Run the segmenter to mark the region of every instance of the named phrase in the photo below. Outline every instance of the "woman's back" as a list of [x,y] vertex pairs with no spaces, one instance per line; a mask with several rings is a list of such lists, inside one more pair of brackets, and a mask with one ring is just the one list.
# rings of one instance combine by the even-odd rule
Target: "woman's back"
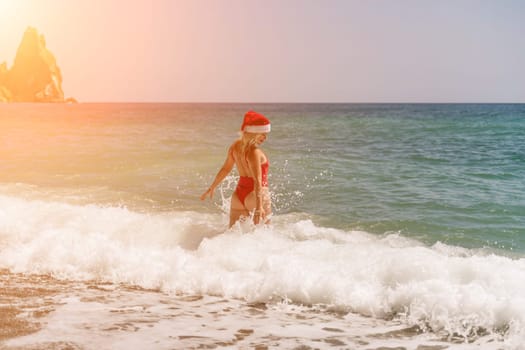
[[[240,176],[253,177],[252,173],[249,168],[249,164],[247,160],[247,154],[244,153],[242,140],[237,140],[231,146],[230,150],[235,161],[236,166]],[[267,158],[265,154],[258,148],[253,149],[248,151],[249,152],[251,151],[259,153],[261,160],[261,164],[267,163]]]

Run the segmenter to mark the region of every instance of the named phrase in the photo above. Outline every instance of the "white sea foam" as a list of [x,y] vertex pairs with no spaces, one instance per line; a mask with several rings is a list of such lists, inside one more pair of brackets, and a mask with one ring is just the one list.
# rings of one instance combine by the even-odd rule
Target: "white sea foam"
[[83,206],[17,198],[0,194],[0,267],[16,272],[45,273],[68,279],[95,279],[135,284],[148,288],[158,288],[164,291],[218,295],[252,301],[289,300],[301,304],[326,304],[343,311],[349,311],[380,318],[396,317],[429,330],[468,337],[481,330],[499,333],[510,347],[525,342],[525,296],[525,259],[516,259],[437,244],[433,248],[398,235],[376,236],[365,232],[347,231],[317,226],[309,220],[299,219],[291,215],[275,217],[271,227],[251,227],[247,223],[225,231],[227,220],[223,215],[183,212],[144,214],[117,207]]

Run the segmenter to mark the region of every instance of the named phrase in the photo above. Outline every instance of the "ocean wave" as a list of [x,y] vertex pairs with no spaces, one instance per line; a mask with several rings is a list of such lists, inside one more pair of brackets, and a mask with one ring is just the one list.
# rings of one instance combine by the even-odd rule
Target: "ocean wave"
[[256,301],[287,300],[300,304],[324,304],[343,312],[353,312],[372,317],[401,319],[409,325],[416,325],[425,330],[468,338],[487,333],[499,334],[509,343],[524,341],[525,311],[525,259],[519,259],[437,243],[432,247],[394,233],[380,236],[358,231],[348,231],[318,226],[304,216],[291,214],[274,217],[272,225],[256,227],[245,222],[226,231],[227,217],[223,214],[198,213],[193,211],[162,213],[137,213],[122,207],[106,207],[95,205],[76,205],[0,195],[0,268],[7,268],[13,272],[49,274],[59,278],[87,280],[92,279],[133,284],[172,293],[197,293]]

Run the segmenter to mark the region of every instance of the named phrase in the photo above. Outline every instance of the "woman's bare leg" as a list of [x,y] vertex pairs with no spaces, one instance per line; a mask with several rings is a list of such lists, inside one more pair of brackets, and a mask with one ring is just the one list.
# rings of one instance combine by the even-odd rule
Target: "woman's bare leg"
[[229,225],[230,229],[241,217],[247,217],[249,216],[249,212],[244,206],[239,199],[236,193],[233,193],[231,200],[230,215],[230,220]]
[[[266,215],[265,224],[270,224],[271,208],[271,198],[270,193],[267,187],[263,187],[262,191],[263,207]],[[245,199],[245,204],[246,216],[248,216],[250,212],[254,210],[256,206],[256,199],[255,192],[252,191]]]

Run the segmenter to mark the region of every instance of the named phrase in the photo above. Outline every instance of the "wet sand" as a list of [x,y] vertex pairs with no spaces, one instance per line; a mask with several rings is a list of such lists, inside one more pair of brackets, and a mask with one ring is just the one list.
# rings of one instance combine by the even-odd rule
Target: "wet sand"
[[40,329],[40,319],[48,313],[53,311],[56,304],[51,297],[61,292],[60,286],[60,282],[45,276],[28,276],[20,274],[12,274],[5,270],[0,270],[0,342],[7,339],[27,335],[36,332]]
[[305,350],[309,349],[432,350],[446,349],[454,345],[435,336],[423,333],[416,327],[407,327],[400,323],[335,312],[326,307],[293,305],[281,301],[273,303],[251,303],[243,300],[227,299],[217,296],[185,295],[166,294],[155,290],[148,290],[128,285],[98,282],[62,281],[48,276],[17,274],[2,269],[0,273],[0,350],[69,349],[210,349],[220,348],[241,349],[288,349]]

